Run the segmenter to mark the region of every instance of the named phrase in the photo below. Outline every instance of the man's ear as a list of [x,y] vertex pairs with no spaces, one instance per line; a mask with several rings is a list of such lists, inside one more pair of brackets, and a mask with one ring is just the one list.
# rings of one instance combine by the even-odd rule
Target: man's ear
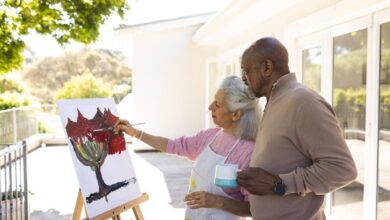
[[274,66],[273,62],[269,59],[265,59],[263,63],[264,72],[264,76],[266,77],[270,77],[274,71]]
[[243,113],[242,114],[242,110],[237,110],[233,112],[233,116],[232,120],[235,122],[239,121],[239,120],[241,117]]

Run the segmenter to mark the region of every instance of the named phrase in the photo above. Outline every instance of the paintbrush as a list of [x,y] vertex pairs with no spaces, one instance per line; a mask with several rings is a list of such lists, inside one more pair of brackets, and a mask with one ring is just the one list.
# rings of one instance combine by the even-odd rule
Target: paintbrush
[[[115,128],[111,126],[111,127],[102,128],[94,129],[93,132],[97,132],[108,131],[112,132],[114,129]],[[135,124],[131,124],[131,126],[135,126],[144,124],[146,123],[133,123]]]

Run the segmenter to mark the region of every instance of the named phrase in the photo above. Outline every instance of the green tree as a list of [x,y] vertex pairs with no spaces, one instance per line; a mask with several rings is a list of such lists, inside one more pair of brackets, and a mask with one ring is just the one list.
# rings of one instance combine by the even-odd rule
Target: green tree
[[73,76],[69,81],[64,84],[64,86],[57,91],[54,98],[56,100],[62,99],[83,98],[100,98],[111,97],[112,93],[110,89],[104,83],[101,79],[97,79],[90,73],[85,73],[78,76]]
[[124,13],[127,8],[126,0],[31,0],[27,1],[23,0],[6,0],[0,2],[0,74],[3,74],[21,66],[23,62],[23,52],[25,44],[21,36],[36,32],[43,35],[50,35],[55,38],[58,43],[62,45],[69,43],[72,40],[86,44],[96,41],[99,35],[99,27],[107,20],[109,16],[116,13],[123,17]]
[[0,76],[0,93],[3,93],[8,91],[10,92],[14,92],[21,93],[25,92],[26,88],[24,87],[26,87],[20,80],[13,76],[16,74],[6,74]]
[[81,75],[86,72],[93,74],[95,78],[102,79],[106,84],[115,94],[117,101],[121,100],[131,89],[131,79],[132,73],[131,69],[121,62],[121,54],[115,51],[82,49],[84,50],[76,52],[68,52],[56,57],[50,57],[38,60],[22,70],[20,75],[25,83],[29,86],[32,95],[34,95],[42,103],[53,103],[53,94],[64,85],[65,82],[69,81],[71,77]]

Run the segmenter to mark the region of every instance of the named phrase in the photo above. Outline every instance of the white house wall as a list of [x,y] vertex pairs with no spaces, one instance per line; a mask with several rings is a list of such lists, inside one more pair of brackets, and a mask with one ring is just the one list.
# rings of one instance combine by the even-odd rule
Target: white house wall
[[127,56],[132,58],[133,78],[133,86],[134,106],[128,106],[134,108],[134,120],[146,122],[146,124],[139,128],[151,133],[171,138],[177,137],[183,135],[191,135],[205,127],[207,106],[204,101],[205,93],[205,76],[206,54],[212,54],[212,51],[199,47],[192,43],[191,39],[195,32],[202,24],[198,24],[184,25],[177,28],[172,27],[166,28],[158,28],[152,29],[148,27],[142,28],[136,28],[132,30],[120,30],[117,36],[125,42],[128,37],[133,39],[132,50],[126,50]]
[[[275,8],[278,2],[261,1],[251,0],[244,0],[242,1],[233,1],[224,11],[220,12],[198,31],[193,37],[193,41],[200,46],[209,46],[217,48],[217,56],[213,57],[215,59],[222,59],[235,53],[238,60],[245,48],[258,39],[265,36],[273,36],[278,38],[285,44],[289,51],[290,55],[290,69],[297,72],[301,61],[296,53],[298,46],[297,42],[299,38],[312,33],[317,32],[335,25],[370,14],[390,7],[390,1],[378,0],[347,0],[343,1],[337,0],[292,0],[284,1],[283,7]],[[270,6],[275,13],[272,17],[267,13],[266,20],[261,17]],[[301,73],[297,73],[299,79]]]
[[[298,80],[301,81],[302,50],[316,46],[322,47],[321,93],[328,102],[332,103],[333,87],[333,37],[363,29],[367,29],[367,87],[365,123],[365,142],[354,157],[358,167],[365,168],[359,172],[360,182],[364,184],[363,201],[357,201],[354,205],[350,204],[350,208],[340,207],[345,209],[344,216],[359,217],[354,219],[376,219],[377,215],[378,155],[378,131],[379,63],[380,57],[379,47],[380,43],[379,34],[379,28],[381,23],[390,21],[390,1],[380,0],[346,0],[322,1],[318,0],[286,1],[290,7],[280,6],[281,10],[273,9],[275,12],[272,17],[267,14],[267,19],[255,19],[263,15],[262,11],[267,10],[269,5],[275,6],[275,2],[250,0],[233,1],[230,6],[221,12],[198,31],[192,40],[200,45],[214,46],[217,50],[217,56],[209,55],[215,60],[220,60],[221,65],[227,60],[239,60],[243,50],[256,40],[266,36],[273,36],[279,39],[286,45],[290,55],[290,70],[296,72]],[[235,10],[241,12],[234,15],[228,12]],[[389,212],[382,207],[381,214]],[[326,207],[330,207],[330,199]],[[377,219],[388,219],[388,215],[384,218]],[[237,24],[242,25],[236,29]],[[241,6],[235,9],[235,5]],[[339,219],[346,219],[341,216]],[[355,208],[355,212],[350,212]]]

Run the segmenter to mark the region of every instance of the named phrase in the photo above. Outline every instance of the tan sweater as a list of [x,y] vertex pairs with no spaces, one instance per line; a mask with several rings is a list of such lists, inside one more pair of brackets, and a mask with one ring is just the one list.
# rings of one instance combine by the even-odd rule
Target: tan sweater
[[332,107],[320,96],[297,81],[294,72],[280,78],[274,86],[266,107],[258,134],[255,149],[252,156],[250,167],[260,167],[275,175],[279,175],[288,188],[285,196],[269,195],[264,196],[250,195],[251,212],[254,220],[285,219],[291,220],[326,219],[323,211],[324,205],[324,194],[342,187],[354,180],[357,175],[356,167],[339,127]]

